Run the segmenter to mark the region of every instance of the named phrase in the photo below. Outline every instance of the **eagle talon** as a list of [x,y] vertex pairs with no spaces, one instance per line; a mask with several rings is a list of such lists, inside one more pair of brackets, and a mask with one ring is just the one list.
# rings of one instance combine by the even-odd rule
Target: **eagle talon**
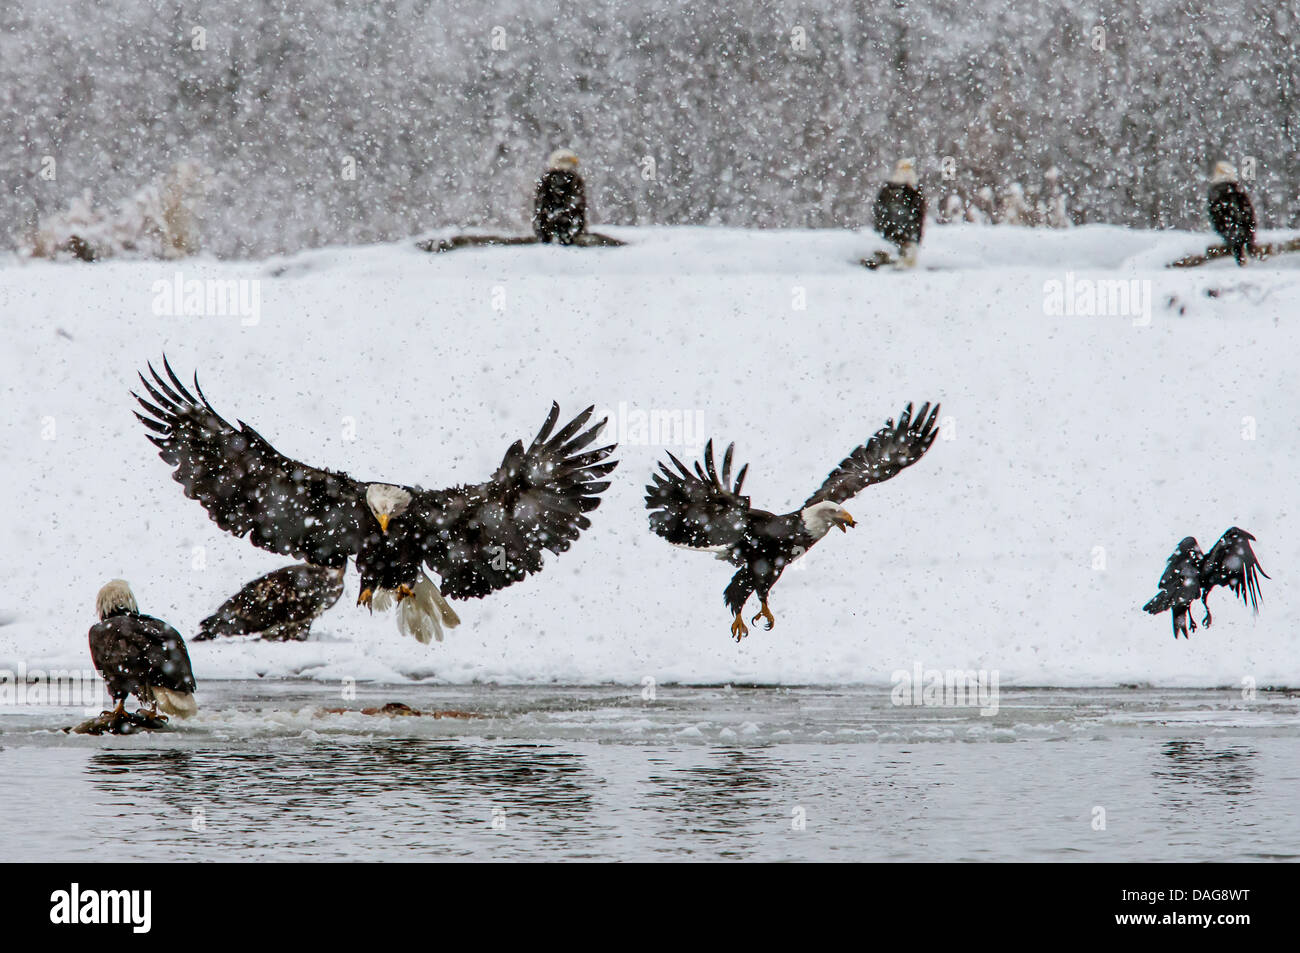
[[765,619],[764,629],[769,632],[774,627],[775,621],[774,617],[767,604],[763,601],[761,610],[751,620],[751,624],[757,624],[760,618]]
[[357,603],[359,605],[364,605],[368,608],[371,608],[371,601],[373,597],[373,590],[370,588],[365,588],[359,595]]
[[737,613],[731,626],[731,632],[735,641],[739,642],[747,635],[749,630],[743,621],[743,617],[741,613]]
[[412,588],[405,584],[400,584],[395,591],[395,596],[397,603],[400,603],[403,599],[414,596],[414,592]]

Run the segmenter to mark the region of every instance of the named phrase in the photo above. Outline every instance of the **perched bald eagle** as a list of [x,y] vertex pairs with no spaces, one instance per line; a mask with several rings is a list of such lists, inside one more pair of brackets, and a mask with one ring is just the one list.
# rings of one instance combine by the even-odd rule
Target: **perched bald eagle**
[[302,641],[307,640],[313,621],[337,602],[343,591],[344,567],[315,566],[309,563],[298,563],[267,573],[246,585],[200,624],[195,641],[210,640],[220,636],[255,635],[271,641]]
[[855,449],[796,511],[780,515],[753,508],[740,491],[749,466],[745,464],[731,483],[734,443],[726,449],[720,476],[715,466],[712,440],[705,447],[703,468],[696,462],[693,473],[671,453],[667,454],[677,471],[662,463],[645,491],[651,530],[675,545],[709,553],[738,567],[723,597],[733,616],[731,631],[737,642],[749,632],[743,621],[743,608],[750,595],[757,591],[762,609],[751,621],[765,620],[767,630],[776,622],[768,606],[769,593],[785,568],[837,526],[843,533],[857,524],[841,504],[867,487],[886,481],[921,458],[937,436],[936,418],[940,408],[926,403],[915,418],[909,403],[896,424],[891,418],[866,444]]
[[1213,621],[1206,598],[1215,586],[1226,586],[1257,614],[1260,593],[1258,575],[1270,578],[1263,570],[1250,545],[1256,538],[1240,528],[1232,527],[1224,533],[1208,553],[1203,554],[1195,537],[1185,537],[1169,559],[1160,581],[1158,594],[1142,608],[1152,615],[1171,610],[1173,633],[1176,640],[1180,634],[1187,638],[1198,627],[1190,614],[1191,605],[1199,596],[1205,609],[1203,625],[1208,628]]
[[[555,403],[534,440],[527,446],[516,440],[488,482],[439,490],[355,480],[344,473],[317,468],[286,458],[244,422],[234,428],[212,408],[194,379],[195,398],[164,360],[167,380],[150,366],[151,379],[139,375],[152,402],[134,394],[148,416],[137,414],[188,497],[198,500],[221,528],[272,552],[289,554],[316,565],[340,569],[354,556],[361,583],[359,603],[381,611],[398,604],[398,629],[426,644],[460,621],[443,596],[459,599],[483,597],[543,569],[542,552],[563,553],[591,523],[585,514],[597,507],[616,463],[607,459],[614,445],[587,450],[605,421],[584,430],[594,409],[590,407],[556,431],[560,410]],[[425,564],[441,576],[441,591],[424,572]]]
[[887,183],[881,188],[873,207],[874,222],[876,231],[899,248],[901,263],[908,267],[914,267],[922,237],[926,204],[919,187],[913,159],[907,158],[898,161]]
[[1249,196],[1239,182],[1236,168],[1225,160],[1216,163],[1208,198],[1208,213],[1212,225],[1230,249],[1238,265],[1245,266],[1247,255],[1255,251],[1256,217]]
[[576,154],[564,148],[552,153],[548,160],[548,169],[537,184],[532,228],[538,240],[544,243],[573,244],[586,229],[586,203],[584,182],[577,170],[579,162]]
[[103,586],[97,594],[96,609],[100,621],[89,630],[89,644],[92,662],[104,679],[116,706],[112,715],[123,716],[126,697],[134,694],[141,705],[149,704],[151,717],[156,717],[158,710],[187,719],[198,711],[194,696],[196,685],[184,639],[173,627],[156,618],[139,613],[136,601],[127,582],[117,578]]

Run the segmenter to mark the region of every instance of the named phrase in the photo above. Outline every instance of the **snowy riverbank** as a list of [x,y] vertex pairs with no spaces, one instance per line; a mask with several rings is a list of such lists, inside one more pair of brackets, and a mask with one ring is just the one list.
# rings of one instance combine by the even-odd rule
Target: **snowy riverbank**
[[[605,230],[633,244],[612,251],[525,247],[425,255],[409,244],[321,250],[267,262],[108,262],[90,266],[8,262],[0,272],[0,299],[11,342],[0,357],[4,481],[11,499],[0,518],[0,668],[89,668],[85,642],[96,588],[114,575],[130,579],[144,609],[191,633],[201,618],[251,577],[288,561],[223,534],[171,479],[131,412],[133,373],[165,351],[183,376],[197,369],[208,398],[228,419],[244,419],[284,452],[361,477],[437,486],[486,478],[511,440],[533,435],[553,398],[567,411],[593,402],[619,415],[621,466],[589,533],[541,574],[488,599],[458,607],[466,624],[429,649],[399,636],[392,620],[355,609],[356,577],[307,644],[192,643],[198,680],[265,676],[462,681],[888,683],[893,670],[924,667],[998,670],[1003,685],[1171,685],[1300,684],[1300,651],[1291,628],[1300,600],[1287,568],[1300,565],[1300,517],[1296,505],[1300,255],[1239,270],[1229,263],[1176,271],[1162,265],[1206,244],[1206,235],[1093,226],[1058,232],[965,226],[932,229],[918,271],[870,273],[853,263],[880,245],[870,233],[667,228]],[[691,455],[697,447],[637,441],[653,410],[729,442],[752,464],[746,489],[763,508],[791,509],[853,448],[906,403],[941,399],[946,434],[919,465],[849,504],[860,528],[822,544],[773,591],[776,628],[733,644],[721,595],[728,567],[672,548],[647,532],[641,490],[665,449]],[[1253,531],[1268,579],[1258,620],[1221,590],[1211,597],[1215,626],[1175,644],[1167,620],[1140,612],[1178,539],[1192,533],[1207,547],[1231,524]],[[241,280],[257,315],[191,317],[155,313],[178,272],[186,280]],[[1054,315],[1052,291],[1115,278],[1138,282],[1125,315]]]

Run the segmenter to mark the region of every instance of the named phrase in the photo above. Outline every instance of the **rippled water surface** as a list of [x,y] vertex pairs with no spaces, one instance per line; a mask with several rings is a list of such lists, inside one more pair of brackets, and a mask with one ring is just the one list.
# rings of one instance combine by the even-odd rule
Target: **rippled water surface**
[[[80,709],[0,708],[0,860],[490,859],[1029,860],[1292,860],[1300,858],[1300,695],[1262,691],[1252,702],[1231,691],[1005,690],[992,718],[972,708],[894,707],[887,690],[851,688],[659,688],[651,701],[624,687],[364,687],[356,700],[341,701],[337,688],[294,682],[205,684],[200,717],[168,733],[120,738],[66,735],[60,729],[84,718]],[[470,716],[437,718],[335,713],[393,701]]]

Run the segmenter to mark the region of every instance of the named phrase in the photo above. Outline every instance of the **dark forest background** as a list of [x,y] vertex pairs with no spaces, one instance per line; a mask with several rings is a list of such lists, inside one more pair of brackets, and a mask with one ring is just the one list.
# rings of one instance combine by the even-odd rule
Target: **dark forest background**
[[[1004,3],[997,0],[725,2],[694,10],[660,0],[453,0],[295,0],[0,0],[0,227],[11,248],[43,217],[89,191],[96,204],[110,205],[187,158],[209,169],[203,232],[205,250],[224,256],[261,255],[323,244],[390,240],[444,225],[525,229],[532,183],[552,148],[570,146],[582,156],[596,222],[809,227],[862,226],[881,181],[899,156],[915,155],[934,207],[950,192],[965,201],[1021,183],[1032,194],[1054,166],[1073,220],[1147,227],[1203,227],[1205,185],[1214,159],[1254,160],[1253,192],[1263,226],[1300,225],[1300,5],[1256,0]],[[40,175],[46,155],[57,162],[53,180]]]

